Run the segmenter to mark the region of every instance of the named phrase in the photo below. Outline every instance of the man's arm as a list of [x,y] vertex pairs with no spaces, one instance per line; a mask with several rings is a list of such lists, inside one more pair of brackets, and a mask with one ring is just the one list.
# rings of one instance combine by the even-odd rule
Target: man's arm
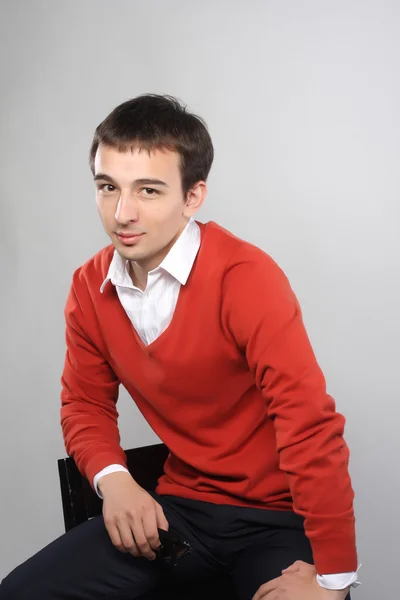
[[118,394],[119,382],[110,365],[96,346],[88,332],[92,318],[90,302],[82,311],[82,302],[85,297],[85,290],[81,290],[81,302],[74,283],[78,283],[79,277],[76,273],[65,308],[67,350],[62,380],[62,394],[61,423],[67,451],[75,460],[79,469],[95,487],[103,499],[103,513],[105,525],[113,543],[119,550],[129,552],[135,556],[144,556],[149,559],[155,559],[154,549],[160,546],[158,528],[168,530],[168,523],[161,507],[146,491],[139,486],[126,469],[126,457],[120,445],[116,405]]
[[61,422],[67,453],[73,457],[79,469],[92,483],[96,474],[111,464],[119,464],[126,467],[126,457],[120,445],[120,439],[117,421],[118,417],[116,406],[118,395],[119,381],[110,366],[90,338],[85,329],[85,318],[73,284],[70,290],[65,310],[67,350],[62,378],[61,406]]
[[343,438],[344,418],[336,412],[334,401],[326,392],[325,380],[316,360],[305,330],[299,305],[285,275],[267,255],[255,248],[240,251],[225,277],[223,293],[223,320],[227,330],[244,353],[257,385],[266,400],[268,414],[274,423],[281,470],[286,472],[296,512],[305,517],[305,529],[312,546],[316,569],[319,574],[353,572],[357,567],[353,506],[353,492],[348,471],[348,450]]

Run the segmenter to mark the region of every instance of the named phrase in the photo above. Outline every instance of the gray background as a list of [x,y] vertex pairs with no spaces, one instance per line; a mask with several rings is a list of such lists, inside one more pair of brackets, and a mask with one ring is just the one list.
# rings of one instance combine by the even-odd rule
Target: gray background
[[[269,252],[286,271],[301,302],[311,340],[338,406],[347,417],[347,439],[352,451],[351,471],[357,495],[358,541],[364,585],[353,596],[366,600],[395,599],[399,537],[398,405],[400,268],[399,209],[400,3],[396,1],[335,0],[205,1],[2,1],[0,18],[1,62],[0,184],[1,222],[0,396],[2,404],[0,427],[1,508],[0,513],[0,577],[63,531],[56,459],[65,454],[59,426],[59,382],[64,356],[63,309],[73,270],[107,243],[96,212],[87,155],[94,128],[116,104],[143,92],[176,94],[207,119],[216,149],[208,200],[199,218],[216,221]],[[156,440],[124,393],[120,403],[122,440],[126,448]]]

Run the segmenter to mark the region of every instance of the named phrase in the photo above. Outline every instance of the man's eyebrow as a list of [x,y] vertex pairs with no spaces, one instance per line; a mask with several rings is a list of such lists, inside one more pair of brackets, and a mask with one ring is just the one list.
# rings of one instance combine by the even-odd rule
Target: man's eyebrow
[[134,181],[133,183],[137,185],[158,185],[162,186],[169,187],[167,183],[161,180],[157,179],[146,178],[142,178]]
[[108,175],[103,173],[98,173],[94,175],[94,181],[101,180],[109,181],[110,182],[114,184],[115,183],[113,179]]
[[[141,178],[133,181],[132,183],[135,185],[158,185],[166,187],[169,187],[167,183],[159,179],[149,178]],[[108,175],[104,173],[97,173],[94,177],[94,181],[100,180],[104,180],[109,182],[115,185],[115,181]]]

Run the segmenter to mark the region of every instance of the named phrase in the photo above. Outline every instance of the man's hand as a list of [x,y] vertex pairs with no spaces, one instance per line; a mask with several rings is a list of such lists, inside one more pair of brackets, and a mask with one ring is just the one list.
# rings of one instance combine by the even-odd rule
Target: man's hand
[[317,573],[315,567],[302,561],[297,561],[292,565],[283,571],[281,576],[262,585],[253,597],[253,600],[345,600],[348,590],[327,590],[323,588],[317,583],[316,578]]
[[150,560],[154,560],[156,556],[154,552],[160,545],[158,528],[168,530],[169,526],[161,506],[142,488],[137,484],[130,474],[123,472],[115,472],[99,478],[98,487],[103,497],[103,515],[106,528],[113,544],[119,551],[131,553],[135,557],[143,556]]

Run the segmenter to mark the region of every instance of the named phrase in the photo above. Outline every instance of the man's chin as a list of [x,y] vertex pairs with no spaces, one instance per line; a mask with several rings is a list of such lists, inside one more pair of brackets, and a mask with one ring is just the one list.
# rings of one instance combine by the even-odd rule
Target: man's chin
[[119,243],[114,243],[114,246],[118,253],[123,259],[127,260],[134,261],[140,258],[140,254],[136,248],[122,245]]

